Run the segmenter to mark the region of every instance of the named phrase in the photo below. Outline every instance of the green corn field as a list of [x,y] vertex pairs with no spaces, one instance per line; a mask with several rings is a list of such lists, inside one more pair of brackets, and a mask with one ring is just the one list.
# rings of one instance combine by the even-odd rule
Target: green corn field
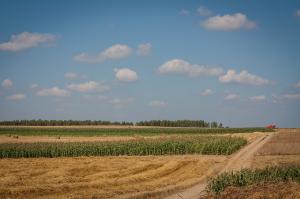
[[65,142],[61,143],[10,143],[0,144],[0,158],[20,158],[43,157],[66,157],[89,156],[118,156],[122,155],[135,156],[158,155],[170,155],[193,154],[227,155],[236,151],[246,144],[246,140],[242,138],[204,136],[194,137],[186,137],[171,139],[159,139],[136,141],[99,142],[85,142],[69,143]]
[[186,127],[180,128],[182,127],[176,128],[177,127],[169,128],[87,128],[55,128],[57,127],[42,128],[34,127],[36,128],[26,127],[0,127],[0,135],[19,135],[24,136],[28,135],[37,136],[45,136],[43,135],[52,136],[119,136],[138,135],[142,135],[146,136],[166,134],[167,135],[180,134],[180,135],[184,134],[189,135],[194,134],[192,135],[203,134],[220,134],[243,133],[251,133],[256,131],[263,132],[271,132],[275,130],[264,128],[202,128]]

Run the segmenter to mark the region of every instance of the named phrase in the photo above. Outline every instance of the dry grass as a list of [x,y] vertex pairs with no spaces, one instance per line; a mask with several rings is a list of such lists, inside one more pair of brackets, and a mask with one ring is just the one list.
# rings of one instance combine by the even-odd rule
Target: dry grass
[[292,155],[299,154],[300,156],[300,129],[280,129],[278,133],[262,148],[258,151],[258,155]]
[[0,159],[0,198],[103,198],[117,198],[127,196],[138,193],[149,192],[163,188],[173,187],[182,188],[198,182],[200,177],[207,173],[214,166],[224,164],[228,157],[223,156],[204,156],[189,155],[185,156],[165,156],[155,157],[151,156],[143,157],[91,157],[69,158],[57,158],[53,159],[49,158],[15,159]]
[[272,132],[255,132],[251,133],[242,133],[226,134],[210,134],[216,136],[221,136],[236,137],[240,137],[246,139],[248,143],[251,143],[259,138],[264,136],[268,134],[272,134]]
[[256,156],[254,157],[252,162],[251,165],[252,168],[264,168],[268,166],[283,166],[296,165],[300,165],[300,155],[268,155],[264,156]]
[[[286,183],[280,182],[282,183],[267,183],[254,185],[243,187],[230,187],[225,189],[225,191],[220,194],[217,198],[220,199],[246,199],[244,198],[251,199],[295,199],[300,198],[300,184],[298,183],[292,182]],[[209,196],[208,199],[214,198],[213,196]]]
[[12,136],[10,136],[0,135],[0,143],[26,143],[45,142],[96,142],[115,141],[120,141],[137,140],[141,139],[141,138],[134,136],[101,136],[95,137],[97,136],[92,137],[74,136],[18,136],[18,140]]
[[277,134],[274,135],[269,142],[266,143],[257,153],[254,157],[251,164],[253,168],[263,168],[267,166],[281,166],[296,165],[300,165],[300,129],[279,129]]

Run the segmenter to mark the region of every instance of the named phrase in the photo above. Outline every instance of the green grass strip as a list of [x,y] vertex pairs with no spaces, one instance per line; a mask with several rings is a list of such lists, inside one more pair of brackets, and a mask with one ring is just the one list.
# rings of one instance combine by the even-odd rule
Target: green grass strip
[[36,127],[32,128],[13,127],[9,128],[4,127],[0,127],[0,135],[9,135],[32,136],[125,136],[140,135],[149,136],[165,134],[167,135],[178,134],[220,134],[243,133],[250,133],[258,131],[261,132],[271,132],[275,130],[264,128],[98,128],[57,128],[53,127],[45,128],[40,128]]
[[268,167],[264,169],[259,169],[253,170],[247,169],[243,169],[237,172],[229,172],[221,174],[214,178],[210,179],[208,184],[207,189],[214,194],[218,194],[225,190],[225,188],[231,186],[238,187],[250,185],[259,183],[270,182],[276,182],[295,181],[300,182],[300,166],[295,166],[293,167]]

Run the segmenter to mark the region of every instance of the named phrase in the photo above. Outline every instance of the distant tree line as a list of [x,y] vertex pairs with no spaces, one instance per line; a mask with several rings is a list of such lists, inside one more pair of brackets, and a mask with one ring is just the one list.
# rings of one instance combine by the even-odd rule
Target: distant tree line
[[131,122],[126,122],[124,121],[120,122],[116,122],[97,120],[16,120],[12,121],[0,121],[0,125],[4,125],[21,126],[62,126],[79,125],[77,126],[84,125],[135,125]]
[[87,125],[85,126],[100,125],[119,125],[134,126],[132,125],[141,126],[151,126],[172,127],[191,127],[214,128],[223,128],[223,127],[222,123],[215,122],[207,122],[203,120],[158,120],[140,121],[135,123],[131,122],[121,121],[123,122],[116,122],[97,120],[44,120],[38,119],[40,120],[22,120],[4,121],[0,121],[0,125],[23,126],[68,126],[75,125],[82,126]]
[[140,121],[135,124],[138,126],[153,126],[172,127],[194,127],[213,128],[223,128],[223,127],[222,123],[214,122],[207,122],[203,120],[173,120],[175,121],[169,120],[151,120],[149,121]]

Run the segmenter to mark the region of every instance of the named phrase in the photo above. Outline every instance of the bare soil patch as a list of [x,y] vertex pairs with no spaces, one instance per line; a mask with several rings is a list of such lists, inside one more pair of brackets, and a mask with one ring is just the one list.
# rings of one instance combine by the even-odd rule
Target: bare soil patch
[[121,198],[135,193],[148,192],[172,186],[179,189],[197,183],[200,177],[207,173],[210,168],[216,165],[222,165],[228,158],[224,156],[211,156],[188,155],[184,156],[169,156],[115,157],[90,157],[68,158],[40,158],[18,159],[0,159],[0,198],[104,198]]

